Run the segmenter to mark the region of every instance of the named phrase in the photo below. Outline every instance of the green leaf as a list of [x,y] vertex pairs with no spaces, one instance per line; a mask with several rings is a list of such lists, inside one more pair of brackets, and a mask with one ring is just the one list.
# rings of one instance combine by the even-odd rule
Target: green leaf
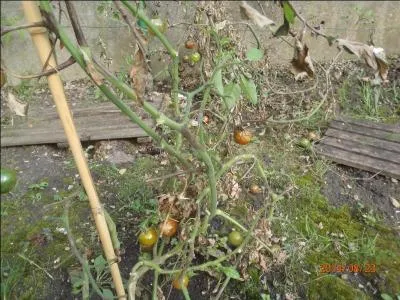
[[228,277],[236,280],[240,279],[240,275],[238,271],[232,266],[228,267],[220,266],[221,271]]
[[254,104],[254,105],[258,103],[257,88],[253,80],[248,80],[244,77],[246,76],[241,75],[241,88],[245,97],[250,103]]
[[385,300],[393,300],[393,299],[390,295],[383,293],[382,292],[381,297],[382,299]]
[[280,26],[276,32],[274,33],[274,37],[284,36],[288,35],[290,27],[289,23],[286,19],[285,17],[284,19],[284,24]]
[[102,292],[104,298],[107,299],[114,299],[114,295],[112,291],[108,289],[103,289]]
[[102,255],[100,255],[96,257],[94,261],[94,266],[97,274],[100,274],[105,268],[107,263],[105,259],[104,259]]
[[214,85],[218,92],[222,95],[224,94],[224,89],[222,79],[222,71],[220,68],[216,73],[214,77]]
[[283,4],[284,16],[286,21],[287,19],[288,23],[293,24],[294,22],[295,16],[296,16],[294,11],[291,5],[286,1]]
[[251,48],[246,54],[247,59],[251,61],[257,61],[261,59],[262,59],[263,55],[263,51],[259,49],[255,48]]
[[224,87],[224,96],[223,98],[226,106],[228,110],[232,109],[235,105],[237,100],[239,100],[240,95],[241,91],[240,86],[237,84],[230,83]]

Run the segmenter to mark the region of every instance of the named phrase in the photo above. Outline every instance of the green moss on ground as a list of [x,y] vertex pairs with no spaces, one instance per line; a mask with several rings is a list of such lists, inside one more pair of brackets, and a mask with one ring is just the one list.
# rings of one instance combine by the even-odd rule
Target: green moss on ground
[[308,294],[308,299],[313,300],[329,300],[333,299],[338,300],[350,300],[348,299],[357,300],[365,300],[371,298],[359,290],[356,289],[341,279],[333,275],[334,276],[326,276],[318,279],[313,282],[309,289]]
[[[349,207],[345,206],[338,208],[331,206],[320,192],[320,185],[315,183],[319,180],[309,173],[302,176],[297,177],[295,181],[299,191],[296,198],[286,199],[282,204],[281,210],[288,214],[290,226],[284,227],[276,223],[277,230],[283,233],[285,231],[289,238],[288,247],[293,246],[296,239],[300,237],[306,243],[300,259],[292,259],[290,267],[292,271],[306,282],[310,280],[309,285],[309,292],[316,296],[322,284],[339,284],[338,288],[326,287],[331,292],[338,293],[336,299],[365,299],[360,296],[353,298],[346,298],[349,293],[353,293],[351,286],[347,291],[347,284],[340,283],[335,279],[326,279],[322,282],[318,279],[327,276],[320,269],[321,264],[332,264],[341,266],[358,265],[364,269],[360,274],[368,280],[376,279],[380,293],[386,293],[395,296],[400,289],[400,241],[395,231],[377,222],[366,222],[357,212],[351,211]],[[306,278],[302,269],[307,269],[311,274],[311,278]],[[376,272],[368,272],[366,268],[376,265]],[[330,298],[312,298],[316,299],[332,299]]]

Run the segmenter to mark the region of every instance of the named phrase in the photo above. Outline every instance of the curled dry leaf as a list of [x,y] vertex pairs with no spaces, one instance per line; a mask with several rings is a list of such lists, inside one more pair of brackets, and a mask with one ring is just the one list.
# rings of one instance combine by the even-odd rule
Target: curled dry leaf
[[303,31],[300,36],[296,36],[296,40],[295,47],[294,56],[291,62],[292,66],[292,72],[295,76],[296,81],[305,79],[307,77],[313,77],[315,72],[314,66],[313,66],[311,58],[309,54],[309,49],[307,45],[302,41]]
[[195,215],[197,208],[195,203],[189,199],[182,196],[179,196],[167,194],[163,194],[158,197],[159,209],[160,213],[164,214],[168,214],[172,218],[174,218],[179,220],[186,219],[190,217]]
[[255,9],[249,5],[244,1],[243,0],[241,6],[240,4],[240,9],[243,15],[248,19],[249,19],[259,27],[261,28],[265,26],[275,25],[274,21],[273,21],[261,14]]
[[394,207],[396,208],[400,208],[400,204],[399,201],[397,201],[394,197],[390,197],[391,202]]
[[8,93],[7,102],[8,106],[11,110],[14,113],[18,116],[26,116],[28,111],[28,104],[19,102],[19,100],[10,92]]
[[143,99],[145,93],[150,91],[152,88],[153,79],[151,74],[147,66],[144,55],[141,49],[137,47],[134,57],[134,61],[130,73],[130,77],[132,81],[132,86],[136,93],[139,100]]
[[376,71],[375,78],[380,78],[383,82],[387,82],[388,70],[389,70],[384,49],[382,48],[378,48],[358,42],[354,41],[350,41],[343,39],[337,39],[338,47],[345,50],[351,54],[355,55],[359,58],[363,58],[366,64],[370,67]]

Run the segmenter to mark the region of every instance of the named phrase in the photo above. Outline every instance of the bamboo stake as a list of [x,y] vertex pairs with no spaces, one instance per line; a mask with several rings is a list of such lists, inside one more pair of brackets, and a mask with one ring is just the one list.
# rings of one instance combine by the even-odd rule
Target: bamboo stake
[[[127,299],[123,285],[122,280],[112,242],[105,218],[104,211],[101,204],[95,189],[92,177],[85,157],[83,151],[69,108],[67,104],[63,86],[60,76],[56,73],[48,76],[48,82],[57,110],[59,116],[63,125],[65,133],[82,181],[88,197],[93,215],[102,245],[106,258],[110,265],[111,274],[113,279],[118,298],[121,299]],[[30,28],[29,30],[42,64],[44,65],[52,49],[46,28]],[[41,14],[36,2],[32,1],[23,1],[22,4],[26,20],[30,23],[41,22],[42,20]],[[57,65],[54,55],[51,55],[46,69],[53,68]]]

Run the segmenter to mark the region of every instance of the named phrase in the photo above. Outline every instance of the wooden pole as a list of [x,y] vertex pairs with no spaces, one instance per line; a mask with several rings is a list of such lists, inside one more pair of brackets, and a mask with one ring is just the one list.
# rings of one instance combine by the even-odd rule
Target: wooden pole
[[[119,299],[126,299],[126,296],[113,247],[112,242],[105,218],[103,209],[94,186],[93,180],[90,172],[88,166],[69,108],[67,104],[62,81],[61,80],[59,74],[56,73],[48,76],[48,82],[57,110],[59,116],[63,125],[65,133],[84,187],[88,196],[92,212],[103,248],[106,258],[110,265],[111,273],[117,294]],[[42,65],[44,65],[51,51],[51,46],[46,28],[29,28],[30,33],[39,55]],[[30,23],[41,22],[42,20],[41,14],[36,1],[23,1],[22,4],[26,20]],[[57,66],[54,55],[50,56],[47,69]]]

